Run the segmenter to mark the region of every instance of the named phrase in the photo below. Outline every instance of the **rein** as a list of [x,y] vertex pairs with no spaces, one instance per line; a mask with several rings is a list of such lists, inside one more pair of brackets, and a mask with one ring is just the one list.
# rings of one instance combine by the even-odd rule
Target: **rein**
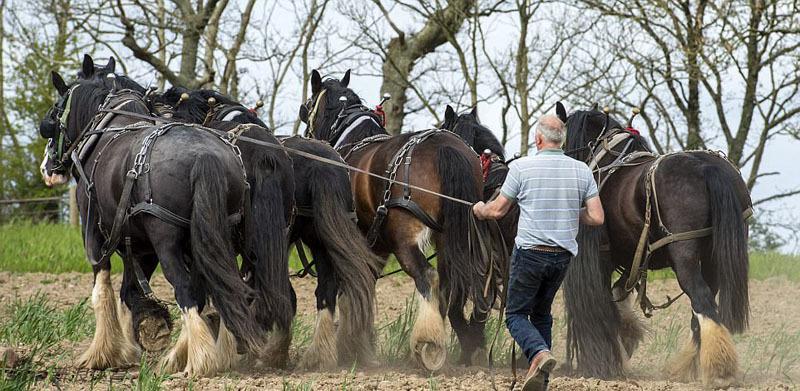
[[[457,198],[421,187],[396,180],[355,167],[342,162],[322,157],[303,151],[279,145],[269,143],[259,140],[244,136],[239,136],[237,140],[265,147],[284,151],[302,157],[363,174],[394,184],[398,184],[441,198],[469,206],[473,206],[472,202]],[[155,117],[142,114],[113,109],[102,109],[101,112],[105,112],[128,116],[134,118],[163,123],[183,123],[180,121],[159,117]],[[192,124],[193,127],[220,134],[227,133],[215,129],[200,125]]]

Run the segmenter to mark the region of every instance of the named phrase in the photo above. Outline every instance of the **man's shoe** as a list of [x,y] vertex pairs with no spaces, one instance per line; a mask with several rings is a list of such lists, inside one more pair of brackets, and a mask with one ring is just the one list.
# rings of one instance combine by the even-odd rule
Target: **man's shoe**
[[546,379],[557,363],[555,359],[549,351],[543,350],[536,354],[531,362],[531,366],[527,374],[525,382],[522,389],[524,391],[544,391],[546,388]]

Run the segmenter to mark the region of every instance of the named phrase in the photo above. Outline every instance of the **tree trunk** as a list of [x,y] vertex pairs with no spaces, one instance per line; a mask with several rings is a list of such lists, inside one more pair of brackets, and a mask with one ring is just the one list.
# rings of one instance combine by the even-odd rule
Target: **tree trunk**
[[401,32],[389,42],[382,70],[383,76],[381,92],[391,94],[391,99],[385,105],[386,115],[386,129],[391,134],[399,134],[402,130],[408,99],[406,92],[410,85],[410,75],[416,62],[446,42],[448,31],[453,32],[458,31],[465,21],[468,11],[474,5],[474,0],[449,0],[445,8],[437,11],[429,17],[424,26],[418,32],[408,35]]

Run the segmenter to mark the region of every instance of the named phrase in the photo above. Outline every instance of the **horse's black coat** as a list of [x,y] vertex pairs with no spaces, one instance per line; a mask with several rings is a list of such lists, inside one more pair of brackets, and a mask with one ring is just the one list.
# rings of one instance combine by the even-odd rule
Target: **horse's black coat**
[[[295,217],[289,233],[290,244],[300,240],[310,247],[319,280],[316,292],[318,310],[326,310],[334,313],[339,293],[348,301],[347,311],[342,313],[338,349],[342,362],[351,362],[354,358],[366,364],[374,361],[373,345],[374,333],[373,327],[374,287],[377,271],[373,269],[376,257],[370,250],[351,218],[353,207],[348,174],[346,170],[309,159],[294,156],[292,165],[294,182],[283,189],[292,191],[299,212]],[[212,108],[208,104],[208,97],[216,99],[217,119],[224,113],[236,108],[238,115],[232,116],[231,122],[211,122],[210,126],[227,130],[238,124],[254,124],[260,126],[255,132],[266,133],[266,125],[252,112],[230,98],[210,90],[191,90],[180,88],[172,88],[162,95],[155,96],[154,102],[172,107],[173,117],[197,123],[203,122]],[[339,160],[339,155],[326,143],[299,137],[292,137],[281,140],[288,147],[330,159]],[[253,160],[257,153],[265,153],[264,148],[241,143],[242,154],[246,161]],[[189,100],[178,103],[183,92],[189,94]],[[247,131],[243,136],[252,137],[252,131]],[[268,134],[274,143],[279,144],[273,135]]]
[[[672,267],[682,288],[691,300],[693,313],[692,330],[696,348],[702,344],[698,316],[723,324],[733,333],[742,332],[748,325],[747,273],[748,269],[747,228],[742,212],[751,205],[748,191],[737,170],[723,158],[713,153],[698,151],[673,154],[662,159],[654,177],[662,220],[651,210],[652,223],[648,238],[652,242],[666,235],[659,222],[673,233],[686,232],[712,226],[712,236],[675,242],[654,252],[648,265],[651,270]],[[568,325],[568,359],[576,361],[578,369],[582,374],[600,377],[612,377],[622,375],[622,358],[631,345],[620,331],[623,321],[614,304],[609,283],[614,269],[622,270],[621,282],[627,278],[643,226],[646,200],[645,178],[654,158],[643,157],[638,160],[641,164],[621,167],[607,178],[600,194],[605,209],[606,223],[602,228],[581,227],[578,237],[581,251],[573,261],[564,283]],[[567,119],[567,154],[586,162],[601,135],[606,116],[598,110],[573,112]],[[627,152],[650,150],[646,140],[637,134],[630,134],[631,144]],[[606,131],[626,131],[612,118]],[[610,164],[617,157],[609,154],[599,162],[601,166]],[[599,251],[602,243],[608,243],[609,251]],[[713,300],[719,292],[719,305]],[[623,142],[614,151],[621,152]]]
[[[131,196],[132,204],[149,200],[141,181],[148,179],[151,201],[191,221],[190,229],[179,227],[147,214],[131,216],[123,230],[123,236],[131,238],[131,253],[125,256],[126,271],[125,278],[130,281],[130,262],[141,262],[145,270],[152,271],[157,258],[165,275],[175,289],[176,300],[183,310],[197,307],[201,311],[210,295],[227,328],[246,346],[258,346],[263,328],[256,321],[248,304],[254,293],[240,278],[234,255],[234,245],[227,217],[241,211],[245,196],[245,183],[240,161],[217,136],[184,126],[175,126],[154,141],[147,174],[140,179]],[[110,269],[110,260],[99,257],[104,235],[110,231],[121,194],[125,176],[132,166],[134,156],[140,151],[143,139],[153,132],[153,127],[119,134],[112,132],[103,133],[82,164],[88,177],[77,177],[79,188],[85,188],[91,179],[93,186],[92,198],[88,198],[85,191],[78,191],[78,202],[83,224],[86,252],[95,272]],[[63,131],[71,142],[77,142],[78,135],[94,117],[108,94],[119,87],[118,79],[103,77],[77,81],[69,86],[70,100],[63,94],[52,113],[63,112],[65,103],[71,102],[70,113]],[[141,114],[149,114],[149,108],[142,100],[135,100],[120,109]],[[116,114],[109,123],[108,127],[119,127],[141,121]],[[122,299],[131,309],[136,299],[123,290]]]

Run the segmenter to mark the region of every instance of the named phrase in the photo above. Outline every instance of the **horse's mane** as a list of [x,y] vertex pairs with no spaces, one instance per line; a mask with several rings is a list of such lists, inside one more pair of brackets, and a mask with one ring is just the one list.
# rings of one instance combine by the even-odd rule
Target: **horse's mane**
[[[234,117],[233,122],[242,123],[250,123],[258,125],[265,128],[268,128],[265,123],[243,105],[230,97],[213,90],[206,89],[192,90],[184,87],[174,86],[163,93],[154,97],[153,102],[163,104],[172,107],[174,110],[173,118],[194,123],[204,123],[207,114],[211,108],[208,103],[208,99],[212,97],[217,101],[216,105],[235,106],[242,108],[242,115]],[[189,94],[189,99],[179,104],[178,103],[183,92]]]
[[[129,89],[138,92],[138,89],[131,88],[139,85],[131,80],[134,84],[130,84],[126,81],[122,81],[120,77],[114,79],[103,77],[102,78],[80,79],[75,82],[70,86],[72,103],[71,101],[70,113],[67,119],[69,128],[79,130],[89,123],[97,113],[98,109],[105,101],[107,96],[113,91],[124,89]],[[150,114],[150,110],[146,103],[142,100],[141,105],[131,104],[126,105],[122,110],[142,114]]]
[[[331,128],[336,119],[340,109],[344,106],[349,106],[363,104],[362,99],[353,91],[349,88],[342,86],[340,81],[334,78],[329,78],[323,81],[323,89],[327,91],[325,98],[325,113],[322,124],[318,129],[324,129],[329,133],[317,135],[327,140],[330,136]],[[348,138],[359,140],[374,135],[388,133],[381,127],[376,125],[370,121],[366,121],[357,126],[350,134]],[[340,102],[339,98],[343,96],[346,98],[346,102]]]
[[503,146],[499,140],[490,129],[482,125],[472,113],[465,113],[458,116],[452,127],[452,131],[460,136],[480,155],[486,148],[499,155],[502,160],[505,160],[505,151]]
[[[568,118],[566,124],[567,130],[565,148],[567,154],[576,159],[584,161],[588,158],[590,152],[586,146],[595,139],[601,130],[605,122],[605,113],[595,110],[573,112]],[[646,138],[636,133],[631,133],[634,143],[631,150],[646,151],[652,151]],[[609,117],[609,122],[608,129],[626,129],[619,122],[612,117]]]

